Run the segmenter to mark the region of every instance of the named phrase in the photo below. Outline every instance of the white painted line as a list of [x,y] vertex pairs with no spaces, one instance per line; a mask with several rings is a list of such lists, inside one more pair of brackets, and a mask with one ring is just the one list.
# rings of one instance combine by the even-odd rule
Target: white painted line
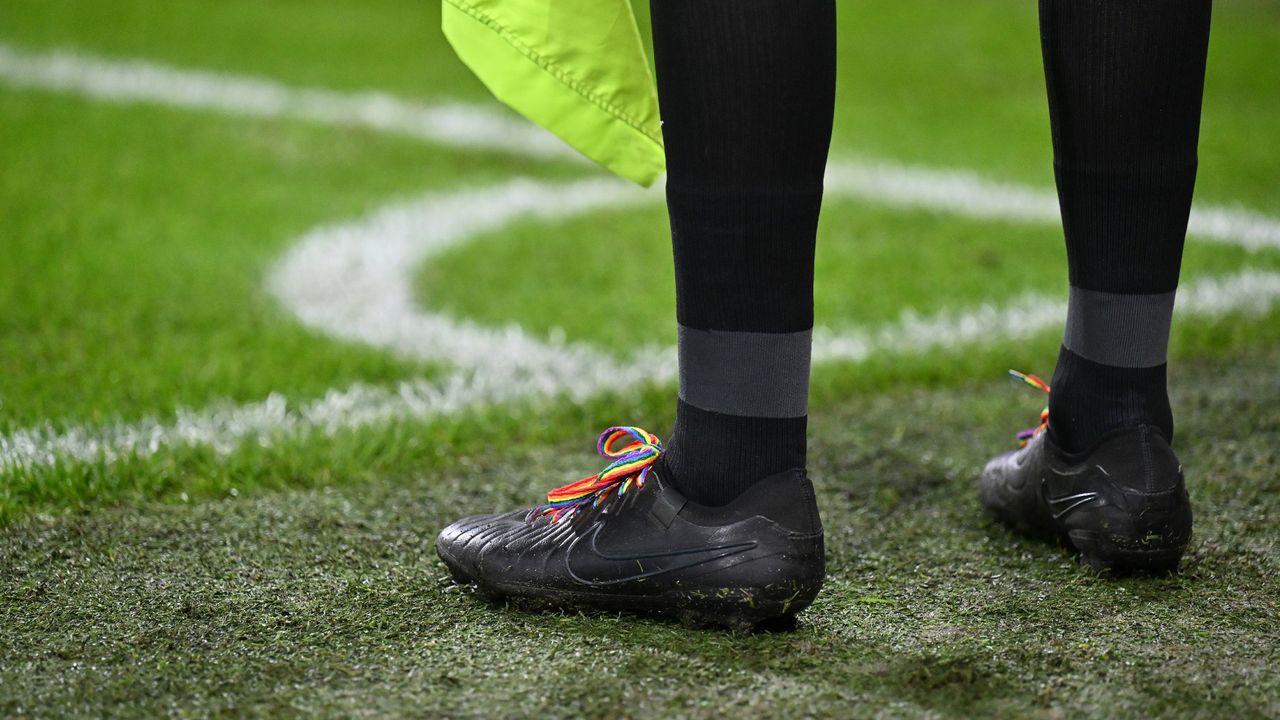
[[[614,179],[593,179],[555,184],[519,178],[496,186],[426,196],[389,206],[362,219],[316,229],[303,236],[268,277],[269,288],[305,325],[335,337],[382,347],[403,356],[450,363],[454,369],[440,381],[413,380],[389,390],[359,385],[292,408],[282,397],[273,396],[260,403],[179,412],[174,422],[153,421],[57,431],[47,426],[0,437],[0,469],[51,466],[60,461],[89,462],[148,456],[167,448],[202,444],[226,454],[250,440],[263,444],[312,432],[334,433],[386,421],[444,416],[481,405],[557,396],[583,399],[607,389],[652,381],[667,382],[675,377],[675,353],[671,348],[645,347],[625,363],[584,343],[543,343],[515,326],[494,330],[418,308],[411,281],[416,267],[442,251],[523,218],[562,220],[587,212],[659,200],[658,192],[645,193]],[[174,69],[145,62],[105,60],[66,52],[22,53],[0,42],[0,81],[117,102],[148,102],[263,117],[283,117],[392,132],[452,146],[493,149],[542,157],[561,155],[564,147],[543,134],[473,106],[421,106],[376,93],[351,94],[289,87],[267,80]],[[966,172],[861,162],[834,162],[828,172],[828,195],[991,220],[1024,223],[1058,223],[1057,204],[1051,192],[1009,183],[997,183]],[[1065,316],[1064,302],[1030,295],[1005,308],[986,304],[972,310],[921,317],[910,313],[883,328],[815,331],[815,361],[861,361],[875,354],[915,353],[1005,338],[1023,338],[1059,325]],[[1280,273],[1247,270],[1231,277],[1190,282],[1179,294],[1179,316],[1267,311],[1280,299]],[[1213,208],[1193,215],[1192,227],[1199,236],[1255,250],[1280,246],[1280,221],[1245,211]]]
[[1193,238],[1200,238],[1238,246],[1251,251],[1280,248],[1280,221],[1258,213],[1240,208],[1194,205],[1191,211],[1188,226],[1188,235]]
[[473,405],[479,400],[501,401],[503,397],[486,397],[479,389],[451,378],[437,384],[421,381],[402,382],[394,391],[359,384],[342,391],[331,391],[322,398],[293,409],[283,396],[273,395],[261,402],[210,408],[200,411],[179,411],[176,420],[167,423],[148,419],[135,423],[93,428],[84,427],[58,432],[49,427],[24,430],[0,439],[0,468],[25,468],[54,465],[60,462],[114,462],[125,457],[147,457],[166,449],[189,446],[207,446],[224,455],[250,440],[266,445],[281,437],[292,437],[311,431],[333,433],[389,419],[421,417],[450,413]]
[[[420,308],[411,285],[415,269],[439,252],[526,216],[558,221],[598,209],[659,200],[660,193],[640,191],[619,181],[595,179],[557,184],[521,179],[489,188],[426,197],[390,207],[361,220],[311,232],[294,245],[268,282],[281,301],[308,326],[332,336],[385,348],[405,357],[446,362],[504,384],[524,380],[577,397],[632,379],[667,377],[673,372],[671,351],[649,348],[631,363],[623,364],[581,343],[548,345],[513,326],[500,330],[487,329]],[[828,194],[1013,222],[1056,221],[1056,199],[1048,205],[1037,190],[1010,184],[993,184],[968,174],[849,163],[834,163]],[[815,334],[815,359],[859,360],[876,349],[892,352],[977,342],[987,336],[1023,336],[1065,319],[1062,302],[1024,300],[1006,309],[984,306],[968,313],[925,320],[906,314],[898,324],[870,335],[857,331],[835,334],[818,329]],[[1219,294],[1238,304],[1249,299],[1223,290]],[[662,365],[662,372],[644,370],[654,362]]]
[[577,158],[576,154],[555,136],[514,116],[495,112],[494,107],[453,102],[427,104],[404,100],[378,91],[346,92],[290,86],[264,78],[177,68],[141,60],[114,60],[67,50],[25,51],[0,41],[0,82],[16,87],[74,94],[111,103],[145,103],[265,118],[283,118],[384,132],[454,147],[504,151],[539,158]]
[[[388,390],[359,384],[291,409],[284,397],[274,395],[259,403],[180,412],[174,422],[147,420],[135,423],[77,428],[61,432],[45,426],[0,437],[0,471],[53,466],[61,462],[111,462],[130,457],[144,458],[165,450],[202,445],[226,455],[249,441],[264,445],[313,433],[332,434],[389,422],[444,417],[481,406],[557,396],[579,384],[563,387],[531,374],[512,376],[499,383],[481,373],[452,373],[440,381],[412,380]],[[907,314],[898,322],[879,329],[820,330],[815,333],[814,357],[816,362],[858,362],[878,354],[912,354],[931,349],[952,349],[979,342],[1025,338],[1059,326],[1065,315],[1065,302],[1029,295],[1008,308],[986,304],[967,312],[950,312],[924,317]],[[1187,283],[1179,292],[1177,317],[1215,317],[1234,312],[1264,313],[1280,302],[1280,272],[1247,270],[1237,274]],[[665,382],[675,378],[674,352],[664,351],[632,365],[632,380]],[[581,396],[619,386],[596,378],[582,384]]]
[[826,173],[825,184],[827,194],[856,198],[890,206],[958,215],[980,219],[1025,223],[1057,223],[1060,217],[1056,195],[1051,192],[1020,185],[993,181],[967,171],[907,166],[877,161],[863,162],[831,162]]
[[[914,354],[932,350],[953,350],[987,341],[1024,339],[1065,324],[1066,301],[1039,295],[1024,295],[1004,307],[988,303],[962,312],[943,312],[925,317],[906,311],[897,322],[875,330],[850,329],[838,332],[822,329],[814,331],[814,362],[843,361],[861,361],[876,354]],[[1280,272],[1245,270],[1228,276],[1201,278],[1185,284],[1178,291],[1175,315],[1179,318],[1214,318],[1233,313],[1256,315],[1265,314],[1280,301]]]
[[[1007,182],[994,181],[968,171],[910,166],[881,162],[836,161],[830,164],[826,178],[826,192],[895,207],[911,208],[987,220],[1058,224],[1060,216],[1056,192]],[[1191,237],[1239,246],[1251,251],[1280,248],[1280,220],[1239,208],[1197,205],[1192,211],[1187,231]]]
[[494,330],[419,309],[413,286],[414,271],[431,256],[485,232],[496,230],[522,218],[562,219],[596,210],[658,200],[658,194],[639,191],[619,180],[597,178],[555,185],[521,178],[492,187],[430,196],[395,204],[358,221],[315,230],[298,241],[271,275],[267,284],[284,305],[309,327],[338,338],[386,348],[402,356],[449,363],[491,384],[503,385],[527,381],[547,390],[582,398],[614,383],[625,383],[649,372],[631,363],[621,363],[594,348],[579,343],[546,343],[532,338],[516,326]]
[[[180,68],[138,59],[113,59],[66,50],[27,51],[0,41],[0,82],[17,87],[76,94],[107,102],[148,103],[260,117],[285,118],[392,133],[447,146],[493,150],[539,158],[581,158],[552,134],[508,114],[493,111],[496,106],[453,102],[426,104],[399,98],[379,91],[349,92],[290,86],[271,79]],[[882,162],[833,162],[827,175],[828,192],[893,206],[919,208],[977,218],[1021,222],[1058,223],[1057,199],[1053,191],[994,181],[964,170],[915,167]],[[1190,219],[1189,234],[1254,250],[1280,247],[1280,221],[1248,210],[1216,206],[1196,207]]]

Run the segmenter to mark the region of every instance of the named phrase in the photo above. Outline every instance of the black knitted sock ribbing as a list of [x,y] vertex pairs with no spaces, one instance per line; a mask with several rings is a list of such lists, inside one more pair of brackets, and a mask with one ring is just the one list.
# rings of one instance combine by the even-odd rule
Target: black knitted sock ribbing
[[1070,452],[1088,449],[1111,430],[1143,424],[1156,425],[1172,439],[1173,421],[1165,384],[1168,335],[1197,166],[1197,145],[1210,15],[1211,0],[1040,0],[1041,33],[1055,155],[1055,169],[1067,246],[1071,289],[1068,322],[1050,396],[1050,431],[1055,441]]
[[805,464],[814,246],[834,104],[835,9],[834,0],[651,0],[658,85],[668,165],[667,194],[675,257],[680,361],[680,393],[676,424],[663,459],[668,477],[691,499],[712,506],[729,502],[758,479]]

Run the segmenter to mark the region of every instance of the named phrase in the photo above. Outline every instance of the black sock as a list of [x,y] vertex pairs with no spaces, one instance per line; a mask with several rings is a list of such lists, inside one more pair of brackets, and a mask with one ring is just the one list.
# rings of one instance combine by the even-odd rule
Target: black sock
[[667,193],[675,256],[680,355],[680,396],[676,423],[663,462],[669,477],[682,492],[699,503],[718,505],[731,500],[756,481],[805,463],[814,245],[833,112],[835,63],[835,0],[651,0],[658,85],[668,165]]
[[1172,440],[1173,422],[1165,384],[1168,334],[1197,166],[1197,146],[1211,0],[1040,0],[1041,33],[1055,155],[1055,171],[1067,245],[1071,290],[1067,327],[1049,398],[1051,437],[1068,452],[1087,449],[1112,430],[1145,424],[1157,426]]

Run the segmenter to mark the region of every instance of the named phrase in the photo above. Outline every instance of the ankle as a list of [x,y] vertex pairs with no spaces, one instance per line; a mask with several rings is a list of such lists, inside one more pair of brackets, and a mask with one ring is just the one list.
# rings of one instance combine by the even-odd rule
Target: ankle
[[783,471],[805,467],[807,417],[787,418],[758,418],[728,415],[707,411],[679,401],[676,425],[660,460],[666,478],[685,496],[699,504],[717,506],[729,503],[757,482]]
[[1061,380],[1055,376],[1049,399],[1049,428],[1053,441],[1064,451],[1075,453],[1090,449],[1109,434],[1122,429],[1149,426],[1159,430],[1170,443],[1173,437],[1174,423],[1164,379],[1164,366],[1158,369],[1113,369],[1104,378],[1076,377]]

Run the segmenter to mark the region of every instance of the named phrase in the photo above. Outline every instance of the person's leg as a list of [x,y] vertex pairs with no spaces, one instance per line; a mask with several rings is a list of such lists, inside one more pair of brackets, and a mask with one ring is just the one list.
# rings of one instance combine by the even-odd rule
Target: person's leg
[[1086,451],[1112,430],[1151,424],[1172,441],[1173,421],[1165,386],[1168,336],[1197,167],[1197,145],[1210,16],[1211,0],[1041,0],[1042,41],[1055,155],[1055,169],[1067,246],[1070,286],[1068,321],[1050,392],[1049,432],[1059,447],[1072,452]]
[[834,1],[827,0],[651,0],[654,46],[668,167],[667,192],[676,274],[680,383],[676,424],[663,461],[674,484],[695,501],[718,506],[731,500],[757,480],[805,464],[814,248],[833,113],[835,72]]
[[441,531],[437,551],[454,576],[492,594],[529,597],[558,604],[672,612],[701,622],[745,626],[801,611],[811,602],[824,581],[824,539],[813,489],[804,471],[812,299],[814,241],[833,112],[835,0],[652,0],[654,39],[669,172],[668,197],[676,265],[680,376],[676,429],[666,450],[656,436],[637,428],[612,428],[601,437],[600,452],[615,461],[605,471],[550,492],[547,505],[510,513],[464,518]]
[[982,503],[998,519],[1026,532],[1067,538],[1092,566],[1130,570],[1174,569],[1190,536],[1191,514],[1180,464],[1172,450],[1173,420],[1166,389],[1166,360],[1169,331],[1196,171],[1198,134],[1210,18],[1211,0],[1040,0],[1042,46],[1052,129],[1056,175],[1068,254],[1070,290],[1066,328],[1050,390],[1047,417],[1023,450],[998,457],[986,466],[979,484]]

